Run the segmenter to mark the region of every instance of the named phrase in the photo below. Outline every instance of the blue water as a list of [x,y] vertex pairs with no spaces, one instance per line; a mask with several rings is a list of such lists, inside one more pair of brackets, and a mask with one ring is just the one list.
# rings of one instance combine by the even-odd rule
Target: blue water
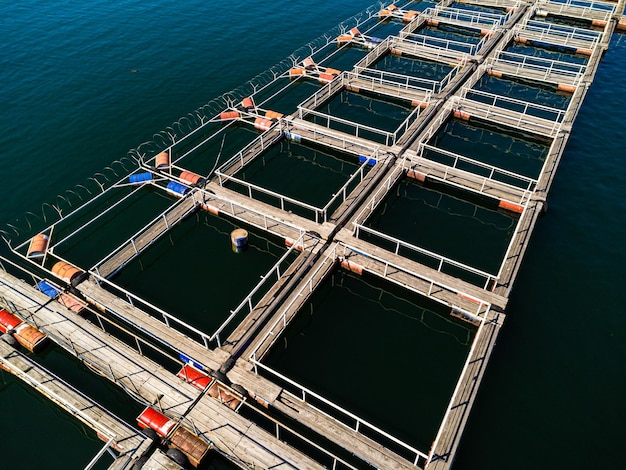
[[[43,202],[54,203],[69,189],[87,179],[163,129],[225,91],[231,90],[287,57],[290,53],[371,4],[367,1],[350,0],[339,3],[283,1],[259,4],[247,2],[156,1],[88,2],[28,0],[0,5],[3,21],[1,65],[0,164],[4,198],[0,208],[1,229],[13,233],[10,224],[24,233],[26,211],[40,215]],[[626,228],[623,222],[626,205],[621,189],[625,186],[622,124],[626,118],[626,99],[622,92],[626,58],[626,38],[615,35],[577,119],[548,200],[549,212],[539,220],[511,297],[507,318],[461,443],[455,468],[622,468],[621,448],[624,437],[626,381],[623,364],[626,357],[624,276]],[[1,442],[2,468],[82,468],[101,446],[95,437],[5,373],[0,373],[0,399],[3,406],[0,434],[12,437]],[[53,349],[39,359],[80,385],[131,422],[142,408]],[[396,428],[406,428],[402,415],[395,415]],[[515,46],[510,50],[525,51],[527,47]]]

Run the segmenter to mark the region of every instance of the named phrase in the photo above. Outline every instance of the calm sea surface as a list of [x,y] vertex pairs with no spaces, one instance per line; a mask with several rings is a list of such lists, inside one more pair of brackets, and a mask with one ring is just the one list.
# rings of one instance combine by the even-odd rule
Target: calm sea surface
[[[27,211],[38,214],[76,184],[81,183],[180,118],[276,64],[298,48],[371,5],[369,1],[311,2],[300,0],[268,2],[156,1],[42,1],[0,2],[2,51],[0,55],[0,177],[3,187],[0,220],[2,230],[28,232]],[[512,293],[508,315],[463,438],[455,468],[622,468],[621,446],[626,436],[623,423],[626,418],[626,288],[626,252],[625,143],[626,99],[622,80],[626,69],[626,36],[614,36],[578,117],[550,193],[548,214],[540,218]],[[369,324],[384,321],[386,335],[370,338],[371,349],[350,359],[371,361],[372,372],[392,374],[417,417],[396,405],[369,413],[372,419],[427,448],[429,438],[414,430],[413,422],[425,412],[431,433],[439,411],[411,403],[436,392],[425,389],[425,376],[436,377],[437,365],[424,359],[424,373],[402,375],[416,363],[408,356],[399,361],[385,355],[399,354],[396,341],[412,342],[406,331],[424,334],[434,345],[423,354],[442,354],[442,365],[452,371],[452,384],[473,333],[454,326],[441,327],[419,303],[393,292],[384,317],[378,314],[381,304],[363,298],[380,288],[348,277],[321,291],[311,304],[311,311],[332,300],[338,286],[353,295]],[[0,372],[0,456],[0,469],[83,468],[102,445],[94,435],[5,372]],[[332,366],[313,372],[320,361],[298,363],[293,359],[301,348],[303,355],[315,354],[320,342],[294,341],[271,359],[296,375],[299,380],[332,395],[336,384],[357,381],[369,372],[366,366],[354,368],[348,379],[329,353],[342,354],[341,341],[347,335],[366,339],[370,333],[351,310],[332,346],[319,355]],[[143,407],[81,367],[59,350],[50,347],[39,360],[132,423]],[[229,227],[217,228],[207,215],[191,220],[164,244],[182,248],[189,232],[220,242],[219,233],[228,233]],[[259,238],[255,277],[264,273],[282,253],[279,244]],[[366,415],[371,407],[366,394],[358,398],[342,389],[337,401]],[[133,276],[146,281],[144,290],[152,284],[151,273],[139,262],[120,280],[132,286]],[[313,335],[323,324],[324,316],[317,316],[314,323],[293,326]],[[77,259],[98,257],[84,248],[70,247]],[[226,305],[214,305],[225,312],[238,302],[239,294]],[[202,272],[194,263],[180,267],[183,272]],[[449,329],[439,340],[428,331]],[[450,374],[434,382],[448,384]],[[217,264],[231,262],[225,254]],[[318,374],[326,374],[321,387]],[[194,223],[205,228],[193,231]],[[193,247],[204,247],[201,239]]]

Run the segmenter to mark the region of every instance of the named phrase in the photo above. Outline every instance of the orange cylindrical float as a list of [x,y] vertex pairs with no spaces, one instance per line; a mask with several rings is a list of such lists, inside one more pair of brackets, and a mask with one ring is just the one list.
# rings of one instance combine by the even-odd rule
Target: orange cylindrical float
[[576,54],[581,55],[587,56],[591,56],[593,52],[591,49],[582,48],[578,48],[577,50],[576,48]]
[[417,11],[409,10],[408,12],[404,14],[403,18],[403,22],[411,22],[418,14],[418,12]]
[[341,35],[337,37],[337,42],[340,44],[344,43],[348,43],[352,41],[353,40],[353,36],[349,35]]
[[616,26],[616,29],[620,31],[626,31],[626,18],[623,18],[619,20]]
[[[293,239],[288,237],[286,238],[285,239],[285,245],[288,247],[292,247],[295,243],[296,241]],[[303,251],[304,249],[302,245],[303,244],[297,244],[294,248],[300,251]]]
[[502,200],[500,200],[498,206],[499,208],[522,214],[521,213],[524,211],[524,206],[506,201]]
[[153,408],[148,407],[138,416],[137,421],[138,425],[143,429],[149,428],[154,430],[159,435],[165,438],[168,434],[177,423]]
[[271,127],[273,123],[271,119],[263,118],[259,117],[255,119],[254,123],[254,127],[257,129],[265,131],[269,129]]
[[306,74],[306,70],[303,68],[292,68],[291,70],[290,68],[289,75],[292,76],[297,76],[304,75]]
[[328,83],[335,79],[336,77],[337,76],[327,73],[320,73],[318,77],[319,82]]
[[399,8],[394,5],[396,4],[391,4],[387,6],[387,9],[391,11],[397,10]]
[[471,117],[471,115],[470,114],[464,111],[458,110],[454,110],[453,114],[455,118],[462,119],[460,120],[469,121]]
[[201,464],[209,450],[211,449],[211,445],[201,438],[184,427],[181,426],[174,430],[169,438],[169,444],[170,448],[174,448],[179,450],[186,455],[190,463],[195,467],[197,467]]
[[402,55],[402,51],[398,49],[392,48],[391,47],[390,52],[392,55],[396,55],[400,56]]
[[52,267],[51,272],[66,282],[71,283],[76,280],[77,276],[83,273],[83,271],[68,263],[64,261],[59,261]]
[[391,15],[391,11],[387,9],[382,9],[384,10],[380,10],[378,16],[381,17],[386,17]]
[[203,372],[196,368],[190,365],[186,365],[178,372],[177,377],[183,379],[197,388],[203,390],[211,383],[212,379],[207,375]]
[[459,292],[457,292],[457,296],[476,304],[481,304],[483,303],[479,300],[466,294]]
[[363,272],[363,267],[360,265],[356,263],[348,261],[347,259],[343,259],[341,262],[341,266],[345,269],[347,269],[354,273],[361,275]]
[[419,107],[422,109],[424,109],[428,107],[428,103],[423,101],[417,100],[413,100],[410,104],[414,107]]
[[0,311],[0,333],[6,333],[11,332],[19,344],[31,352],[36,353],[43,349],[47,343],[48,337],[36,328],[23,321],[18,317],[4,309]]
[[183,171],[180,175],[179,177],[183,183],[186,183],[191,185],[196,184],[201,184],[204,182],[204,178],[201,176],[195,173],[188,171]]
[[494,69],[488,69],[486,73],[491,76],[498,78],[502,78],[502,72],[493,70]]
[[155,160],[155,168],[160,169],[168,168],[170,165],[170,155],[168,151],[163,151],[156,155]]
[[27,258],[38,258],[44,255],[48,245],[49,241],[49,237],[42,233],[35,235],[31,240],[27,252]]
[[221,113],[220,114],[220,120],[229,120],[236,119],[240,117],[240,113],[237,111],[225,111]]
[[330,68],[326,68],[325,71],[325,73],[333,75],[337,75],[341,74],[341,71],[336,69]]
[[265,117],[269,119],[279,119],[283,117],[284,115],[281,113],[269,110],[268,109],[265,113]]
[[557,85],[557,90],[560,91],[564,92],[571,93],[573,94],[576,90],[576,86],[572,85],[560,84]]
[[219,209],[213,206],[203,203],[200,204],[200,205],[202,209],[203,209],[214,215],[218,216],[219,214]]
[[603,20],[594,19],[591,21],[591,25],[596,27],[600,27],[604,28],[607,24],[607,22]]
[[407,177],[410,178],[414,179],[421,182],[425,182],[426,178],[427,175],[423,173],[413,170],[409,170],[407,173]]
[[361,35],[361,33],[357,27],[353,27],[355,28],[350,29],[349,34],[353,36],[357,36]]
[[434,19],[428,19],[427,21],[427,25],[430,26],[434,27],[438,27],[439,23],[439,21]]
[[517,36],[514,38],[514,42],[522,44],[525,44],[529,42],[529,41],[527,38],[519,36]]
[[254,101],[253,101],[252,97],[247,97],[243,99],[241,103],[242,107],[249,111],[254,109],[255,107]]

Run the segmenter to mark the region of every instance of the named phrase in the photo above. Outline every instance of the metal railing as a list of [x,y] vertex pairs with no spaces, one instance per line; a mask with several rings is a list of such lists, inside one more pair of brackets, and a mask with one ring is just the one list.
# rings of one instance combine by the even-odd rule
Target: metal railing
[[[217,202],[219,209],[219,213],[227,214],[234,219],[242,221],[251,226],[264,230],[280,237],[284,236],[285,230],[293,234],[292,238],[297,239],[304,233],[303,229],[293,224],[264,213],[248,208],[236,203],[229,199],[223,198],[206,190],[199,190],[202,197],[201,206]],[[253,217],[243,217],[242,214],[249,214]],[[262,223],[256,221],[261,219]]]
[[587,67],[584,65],[521,54],[505,51],[500,51],[494,57],[490,58],[488,62],[493,68],[498,69],[498,65],[502,65],[514,68],[512,72],[507,71],[507,75],[526,77],[530,71],[534,80],[538,73],[540,80],[558,80],[560,84],[565,80],[573,85],[577,85],[582,79]]
[[325,145],[338,150],[358,156],[363,155],[378,160],[380,153],[380,145],[372,141],[368,141],[354,138],[348,134],[313,124],[303,120],[295,121],[283,121],[283,129],[287,137],[292,140],[297,142],[302,139],[314,141],[323,141]]
[[298,107],[299,118],[303,119],[305,115],[311,121],[315,124],[323,126],[329,129],[333,129],[332,124],[337,124],[347,130],[355,137],[368,139],[376,142],[376,137],[382,141],[378,142],[387,146],[393,146],[397,138],[396,133],[393,133],[345,119],[337,117],[324,113],[312,110],[308,110]]
[[[194,197],[183,197],[177,201],[116,248],[104,258],[98,262],[90,269],[104,277],[109,277],[123,267],[162,236],[171,228],[194,211],[195,211],[199,203]],[[132,253],[122,259],[117,266],[108,267],[106,263],[111,263],[117,255],[122,253],[126,250],[130,250]],[[153,230],[155,232],[150,234],[149,239],[139,240],[146,235]]]
[[[351,431],[361,434],[376,442],[382,438],[386,441],[391,442],[411,455],[411,462],[416,466],[425,462],[428,457],[428,455],[390,434],[364,419],[338,405],[289,378],[279,373],[256,359],[253,355],[250,359],[254,366],[255,373],[259,374],[259,368],[282,381],[298,391],[299,396],[287,390],[283,390],[282,394],[286,394],[299,401],[305,403],[316,411],[331,419],[336,423]],[[354,426],[350,426],[340,419],[312,404],[310,397],[323,404],[334,412],[338,414],[345,420],[349,420],[355,422]]]
[[234,165],[244,166],[261,153],[276,143],[282,136],[280,132],[275,132],[276,128],[272,125],[273,132],[264,132],[246,146],[223,164],[216,169],[215,174],[228,172]]
[[603,21],[608,21],[615,12],[618,4],[609,2],[589,0],[564,0],[554,1],[550,0],[546,1],[543,0],[536,3],[539,10],[548,8],[550,13],[572,17],[592,20],[595,19]]
[[[455,169],[459,168],[460,164],[471,167],[480,171],[488,171],[487,175],[471,172],[472,174],[485,179],[483,183],[483,188],[488,181],[494,181],[501,183],[517,190],[521,190],[526,193],[529,197],[536,187],[538,180],[534,178],[529,177],[498,167],[449,151],[427,144],[423,143],[419,145],[417,155],[428,160],[433,160],[424,154],[426,151],[441,155],[452,161],[448,166]],[[505,179],[510,182],[502,181]],[[465,168],[464,171],[470,171]],[[511,183],[516,182],[520,184]]]
[[229,183],[233,183],[247,189],[247,196],[251,199],[255,199],[255,193],[259,193],[263,195],[268,196],[274,200],[278,201],[278,204],[270,202],[270,204],[284,211],[290,210],[287,206],[297,207],[313,214],[313,219],[318,223],[322,223],[324,218],[322,209],[310,204],[308,204],[299,200],[265,188],[232,176],[226,175],[216,171],[220,186],[225,186]]
[[[425,275],[418,273],[360,249],[355,248],[348,244],[341,242],[340,243],[343,248],[343,257],[346,258],[351,255],[359,255],[364,256],[383,266],[382,270],[375,273],[387,280],[417,293],[425,296],[441,304],[462,312],[472,319],[474,317],[479,319],[485,316],[491,307],[490,303],[474,296],[468,294],[456,288],[435,280]],[[459,295],[459,299],[464,298],[476,305],[476,311],[470,311],[456,304],[441,298],[434,295],[434,291],[443,290]],[[389,274],[401,272],[424,282],[428,285],[428,289],[422,290],[413,285],[394,278]]]
[[327,101],[331,99],[334,95],[338,93],[342,90],[344,86],[343,81],[335,78],[335,79],[324,85],[316,92],[300,104],[301,107],[307,109],[315,109],[323,104]]
[[475,11],[464,9],[460,9],[439,5],[433,8],[425,9],[424,14],[443,21],[466,26],[472,26],[476,28],[481,28],[485,26],[490,29],[494,29],[498,26],[502,25],[510,18],[510,13],[502,14],[491,13],[483,11]]
[[314,214],[312,220],[319,224],[323,223],[328,221],[330,208],[341,198],[341,202],[346,201],[348,194],[348,189],[358,178],[360,182],[364,179],[366,171],[369,165],[367,157],[359,167],[348,179],[340,189],[335,192],[325,206],[321,208],[284,195],[279,193],[245,181],[235,177],[215,172],[219,179],[220,186],[223,186],[230,181],[247,189],[247,196],[251,199],[255,199],[254,194],[259,193],[278,201],[277,207],[284,211],[288,211],[288,205],[302,209],[306,212]]
[[[370,137],[374,137],[381,136],[382,142],[373,141],[389,147],[393,146],[419,117],[422,111],[422,107],[416,106],[393,132],[386,131],[345,119],[337,117],[300,106],[298,108],[299,118],[303,120],[310,115],[316,117],[321,118],[326,121],[325,128],[335,130],[330,124],[338,124],[352,130],[354,137],[372,140]],[[400,85],[394,82],[386,82],[384,84],[398,91],[397,97],[402,97],[402,90]],[[345,73],[342,76],[342,81],[345,81],[346,85],[350,83],[347,77],[355,74]],[[430,94],[426,94],[425,99],[426,104],[430,101]],[[383,85],[383,80],[379,80],[378,83]],[[376,91],[376,87],[372,87],[372,91]],[[376,85],[376,80],[371,83]],[[362,135],[367,133],[368,137]],[[316,120],[316,124],[321,125]]]
[[500,108],[515,112],[525,116],[531,116],[556,123],[561,123],[567,111],[509,97],[471,88],[464,87],[457,96],[465,101],[469,100],[481,103],[493,108]]
[[472,43],[468,42],[464,42],[416,33],[406,33],[399,38],[391,38],[391,47],[396,48],[409,55],[419,57],[423,57],[449,65],[451,61],[458,61],[463,64],[469,60],[469,56],[473,56],[479,51],[486,41],[486,36]]
[[579,48],[581,45],[588,49],[593,50],[601,38],[601,33],[592,30],[530,20],[516,28],[519,35],[532,40],[574,48]]
[[249,314],[256,308],[252,298],[260,291],[262,287],[273,279],[275,273],[276,281],[271,282],[277,282],[281,277],[281,265],[285,262],[298,246],[304,246],[303,240],[304,238],[304,233],[283,255],[267,273],[261,277],[261,279],[257,284],[235,309],[230,311],[230,315],[228,317],[217,329],[210,338],[211,340],[215,339],[217,343],[217,347],[221,347],[220,334],[230,323],[235,318],[244,310],[247,305]]
[[[353,223],[355,237],[360,238],[361,231],[362,232],[374,238],[377,238],[386,242],[390,242],[393,246],[392,252],[398,256],[401,248],[405,251],[412,252],[420,258],[420,264],[431,267],[437,271],[446,274],[446,268],[450,267],[470,275],[470,279],[463,279],[484,289],[489,290],[494,286],[498,278],[496,275],[480,270],[452,259],[425,249],[357,223]],[[474,281],[481,280],[480,284]],[[450,275],[457,275],[456,273]]]
[[447,420],[455,405],[458,395],[461,389],[462,381],[461,380],[466,373],[471,364],[476,360],[473,356],[478,344],[479,339],[482,334],[484,334],[484,319],[483,319],[477,331],[473,342],[465,362],[454,390],[443,418],[439,429],[431,447],[426,463],[430,463],[434,455],[434,452],[441,438],[445,428],[447,425]]
[[436,80],[430,79],[382,70],[358,67],[355,67],[353,72],[349,73],[347,77],[355,77],[364,80],[369,80],[374,84],[379,83],[391,86],[397,89],[395,96],[402,98],[406,91],[420,91],[428,93],[423,101],[429,102],[431,93],[440,93],[461,69],[460,64],[451,69],[442,80]]
[[[523,131],[554,137],[560,130],[562,121],[566,111],[556,109],[547,107],[543,107],[548,113],[554,115],[553,119],[546,118],[530,112],[530,111],[539,112],[542,107],[531,103],[523,102],[513,103],[519,106],[518,110],[504,107],[497,104],[501,103],[512,102],[505,97],[498,95],[494,95],[491,97],[486,97],[492,102],[483,102],[472,99],[467,99],[460,96],[453,98],[453,104],[457,110],[467,113],[471,116],[494,122],[498,122],[517,129]],[[477,90],[472,90],[473,95]]]
[[[293,311],[295,305],[301,298],[305,298],[312,293],[318,284],[313,282],[319,274],[334,264],[337,257],[337,245],[336,243],[326,252],[322,263],[318,263],[316,268],[308,276],[308,281],[302,284],[295,294],[291,296],[291,300],[283,305],[280,310],[280,314],[266,330],[265,334],[255,341],[256,345],[248,357],[262,360],[265,354],[275,343],[280,335],[288,325],[295,314]],[[287,316],[287,312],[291,312],[291,316]]]

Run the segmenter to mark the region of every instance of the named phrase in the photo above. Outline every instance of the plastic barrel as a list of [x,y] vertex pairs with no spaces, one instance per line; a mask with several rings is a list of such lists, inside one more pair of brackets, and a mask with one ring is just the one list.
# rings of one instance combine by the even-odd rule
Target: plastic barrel
[[212,380],[209,376],[204,373],[196,368],[190,365],[186,365],[178,372],[177,377],[181,378],[187,382],[193,385],[198,389],[203,390],[209,385]]
[[167,191],[171,193],[176,196],[182,196],[186,194],[190,189],[190,188],[180,183],[173,181],[172,181],[168,183],[167,187]]
[[232,231],[231,234],[231,243],[233,251],[237,253],[244,251],[248,245],[248,232],[244,229],[239,228]]
[[63,290],[56,286],[49,281],[45,279],[35,284],[35,288],[51,298],[55,298]]
[[169,152],[165,151],[163,151],[156,155],[155,160],[155,167],[158,169],[162,169],[169,168],[170,164],[170,157]]
[[129,176],[129,182],[132,184],[137,184],[152,180],[152,173],[148,172],[142,172],[144,173],[139,173],[133,174]]
[[34,258],[43,257],[47,248],[49,240],[48,236],[44,234],[37,234],[32,238],[27,251],[27,258]]
[[54,274],[63,280],[69,283],[76,279],[80,275],[84,272],[69,263],[63,261],[59,261],[53,266],[51,270],[53,274]]
[[147,407],[137,419],[138,425],[142,428],[150,428],[157,432],[157,434],[165,438],[167,435],[176,424],[177,423],[153,408]]

